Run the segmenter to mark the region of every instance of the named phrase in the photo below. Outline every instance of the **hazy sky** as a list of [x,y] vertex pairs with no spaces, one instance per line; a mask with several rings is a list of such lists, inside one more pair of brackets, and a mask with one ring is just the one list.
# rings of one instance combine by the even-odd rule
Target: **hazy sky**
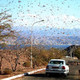
[[[13,25],[16,26],[24,26],[28,27],[33,25],[31,24],[34,24],[34,26],[39,26],[37,27],[43,26],[47,28],[63,28],[67,29],[65,28],[71,29],[80,28],[80,0],[0,0],[0,12],[7,10],[9,10],[8,13],[12,15]],[[41,20],[44,20],[44,22],[40,22],[36,23],[34,23]]]

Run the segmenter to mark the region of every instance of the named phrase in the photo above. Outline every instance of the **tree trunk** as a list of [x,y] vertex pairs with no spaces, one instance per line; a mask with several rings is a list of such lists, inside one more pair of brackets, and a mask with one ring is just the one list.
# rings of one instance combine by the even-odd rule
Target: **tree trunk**
[[15,55],[18,57],[15,59],[15,63],[14,70],[15,72],[17,67],[19,56],[19,55]]
[[2,61],[3,57],[1,57],[0,60],[0,74],[2,74]]

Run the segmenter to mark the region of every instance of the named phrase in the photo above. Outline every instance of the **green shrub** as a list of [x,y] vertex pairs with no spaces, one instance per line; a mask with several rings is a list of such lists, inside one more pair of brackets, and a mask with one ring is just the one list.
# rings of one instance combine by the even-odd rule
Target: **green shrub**
[[8,68],[5,68],[3,72],[3,74],[8,74],[12,73],[12,70]]
[[30,62],[24,62],[23,65],[25,67],[30,67]]

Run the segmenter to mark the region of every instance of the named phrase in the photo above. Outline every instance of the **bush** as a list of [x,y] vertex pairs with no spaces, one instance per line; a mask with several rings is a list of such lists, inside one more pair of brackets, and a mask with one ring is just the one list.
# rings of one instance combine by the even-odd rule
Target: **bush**
[[1,75],[1,71],[0,69],[0,73]]
[[17,70],[18,72],[22,72],[22,70],[20,69]]
[[79,59],[80,59],[80,48],[78,48],[74,51],[74,55]]
[[30,62],[24,62],[23,65],[25,67],[30,67]]
[[3,72],[3,74],[8,74],[12,73],[12,70],[8,68],[5,68]]

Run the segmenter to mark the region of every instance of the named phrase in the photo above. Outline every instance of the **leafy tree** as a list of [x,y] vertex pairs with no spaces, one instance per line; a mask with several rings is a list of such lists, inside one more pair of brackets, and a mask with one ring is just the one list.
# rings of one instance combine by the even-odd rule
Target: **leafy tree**
[[65,55],[65,51],[64,50],[54,49],[56,48],[52,48],[48,51],[51,53],[52,57],[50,58],[56,58],[60,59],[61,58]]
[[80,59],[80,47],[78,48],[74,51],[74,55],[78,58]]

